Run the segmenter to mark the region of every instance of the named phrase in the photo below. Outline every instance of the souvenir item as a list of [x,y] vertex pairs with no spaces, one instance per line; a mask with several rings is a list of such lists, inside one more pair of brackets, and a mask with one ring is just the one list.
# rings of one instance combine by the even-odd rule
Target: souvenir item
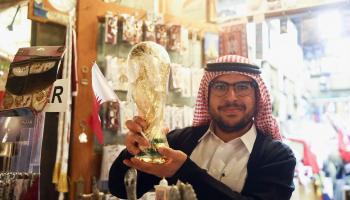
[[178,64],[172,63],[171,64],[171,72],[170,83],[170,87],[173,91],[181,93],[181,96],[186,97],[190,97],[191,95],[191,72],[190,68],[184,67]]
[[146,42],[142,42],[134,46],[131,50],[128,56],[128,61],[130,84],[130,88],[128,96],[136,103],[138,114],[144,118],[149,124],[148,128],[145,130],[144,135],[149,141],[152,147],[148,148],[142,148],[143,151],[138,155],[136,157],[146,162],[161,163],[165,162],[165,159],[157,152],[157,148],[161,146],[168,146],[165,135],[163,132],[163,121],[167,92],[167,87],[170,70],[170,59],[165,49],[161,46],[153,42],[148,41]]
[[196,33],[193,33],[192,38],[192,50],[191,55],[193,56],[192,59],[193,59],[192,61],[193,65],[190,67],[201,68],[202,66],[202,43],[200,39]]
[[163,24],[158,24],[155,26],[156,38],[156,43],[157,43],[163,46],[163,47],[167,47],[168,39],[168,32],[167,34],[168,30],[167,25]]
[[114,90],[127,91],[128,83],[127,68],[125,59],[110,56],[106,56],[106,70],[105,68],[106,80],[107,78],[109,84],[112,88]]
[[126,127],[125,122],[130,119],[132,119],[135,114],[135,106],[133,102],[125,101],[121,101],[120,104],[120,110],[119,114],[120,118],[120,133],[122,134],[126,134],[128,132],[128,128]]
[[220,43],[220,55],[240,55],[244,57],[248,57],[247,41],[246,34],[246,25],[244,24],[238,24],[240,25],[235,25],[224,27],[220,33],[220,39],[219,37]]
[[205,61],[207,62],[213,60],[219,56],[219,37],[217,33],[213,33],[207,32],[206,34],[205,32],[204,45],[204,51]]
[[132,41],[129,43],[133,45],[136,44],[142,41],[143,37],[143,21],[141,20],[136,20],[135,23],[135,32],[133,41]]
[[176,51],[180,51],[181,49],[181,26],[179,25],[172,25],[169,29],[169,36],[167,48],[170,50]]
[[191,97],[191,88],[192,90],[191,85],[191,72],[190,68],[186,67],[182,67],[181,69],[182,81],[182,86],[181,93],[182,97]]
[[119,127],[119,103],[117,102],[108,102],[107,106],[106,117],[105,116],[106,122],[106,128],[115,131],[117,131]]
[[154,188],[155,186],[155,192],[156,198],[154,199],[161,200],[168,200],[169,198],[169,190],[170,188],[166,179],[164,178],[160,181],[159,185],[155,185]]
[[194,112],[194,109],[188,106],[184,106],[183,108],[184,118],[184,127],[191,126],[192,124]]
[[6,85],[6,90],[4,100],[2,103],[2,109],[11,109],[25,107],[31,108],[31,109],[40,113],[47,103],[51,90],[53,84],[56,79],[57,74],[64,51],[64,47],[56,46],[42,46],[40,47],[36,47],[20,48],[16,54],[14,60],[10,66],[9,73]]
[[100,179],[102,181],[107,181],[108,179],[109,170],[112,165],[112,164],[114,161],[125,147],[126,146],[118,145],[108,145],[103,147],[103,151],[101,168]]
[[134,16],[132,16],[124,14],[122,20],[123,21],[122,26],[123,33],[122,36],[123,41],[125,41],[133,45],[138,43],[141,42],[142,38],[142,28],[143,22],[140,20],[136,20]]
[[137,170],[133,168],[131,168],[125,173],[124,182],[124,183],[127,195],[127,199],[130,200],[137,200],[136,190],[137,186]]
[[183,53],[183,52],[188,50],[189,46],[189,32],[187,28],[183,27],[181,27],[181,53]]
[[125,14],[123,15],[122,16],[122,31],[123,29],[122,36],[122,40],[130,43],[134,40],[135,28],[135,20],[134,16],[130,16],[130,15]]
[[179,128],[183,128],[184,126],[184,116],[183,109],[182,107],[178,107],[174,106],[172,110],[172,128],[171,130]]
[[147,20],[145,21],[144,22],[144,41],[156,41],[155,30],[155,26],[154,22],[150,21],[151,20]]
[[115,16],[111,14],[107,14],[105,17],[105,42],[109,44],[116,44],[117,42],[118,24],[118,16]]
[[181,70],[182,66],[179,64],[175,63],[171,63],[170,65],[171,69],[170,80],[170,89],[177,92],[181,92],[181,84],[182,86],[181,77]]

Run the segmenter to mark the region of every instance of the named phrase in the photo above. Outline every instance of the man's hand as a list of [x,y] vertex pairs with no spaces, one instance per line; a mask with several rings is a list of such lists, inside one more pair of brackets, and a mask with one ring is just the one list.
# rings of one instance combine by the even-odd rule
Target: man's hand
[[129,131],[126,136],[125,141],[125,145],[127,149],[131,154],[136,155],[141,152],[140,148],[144,147],[148,147],[150,145],[147,139],[141,133],[145,130],[147,129],[148,125],[146,121],[142,118],[137,116],[132,119],[134,120],[128,120],[126,121],[126,125],[129,130]]
[[186,160],[187,159],[187,155],[181,151],[172,149],[167,147],[159,147],[158,152],[162,155],[166,157],[166,162],[162,164],[158,164],[148,163],[141,161],[136,158],[132,158],[129,160],[127,159],[123,161],[124,164],[130,167],[136,168],[138,170],[142,171],[146,173],[152,174],[159,177],[171,177],[176,173]]

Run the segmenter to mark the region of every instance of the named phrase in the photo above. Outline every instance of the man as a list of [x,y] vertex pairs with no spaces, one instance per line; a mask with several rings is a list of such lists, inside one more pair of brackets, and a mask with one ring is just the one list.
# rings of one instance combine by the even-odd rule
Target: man
[[147,124],[141,117],[135,117],[133,121],[127,121],[127,126],[130,130],[125,139],[126,148],[115,161],[110,169],[109,186],[111,193],[122,198],[126,197],[123,181],[124,175],[128,168],[132,167],[138,170],[137,194],[139,197],[159,183],[160,177],[166,177],[170,184],[175,184],[177,180],[191,184],[199,199],[251,199],[282,200],[289,199],[294,189],[293,182],[294,170],[296,162],[295,158],[289,147],[279,141],[281,138],[278,127],[271,113],[271,104],[268,92],[260,76],[260,71],[257,66],[250,64],[247,58],[234,55],[220,57],[213,63],[207,64],[206,70],[201,82],[197,99],[192,127],[171,131],[167,136],[170,148],[163,147],[158,149],[161,154],[167,157],[167,162],[161,165],[142,162],[132,157],[140,152],[139,146],[149,145],[139,133],[147,128]]

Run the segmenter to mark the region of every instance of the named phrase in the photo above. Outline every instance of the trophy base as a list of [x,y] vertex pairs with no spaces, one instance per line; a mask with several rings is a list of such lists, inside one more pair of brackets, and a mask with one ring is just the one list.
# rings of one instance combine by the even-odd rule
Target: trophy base
[[142,152],[134,157],[144,162],[150,163],[161,164],[165,163],[166,161],[165,157],[164,157],[160,154],[154,149],[150,148],[151,149],[147,149],[143,152]]

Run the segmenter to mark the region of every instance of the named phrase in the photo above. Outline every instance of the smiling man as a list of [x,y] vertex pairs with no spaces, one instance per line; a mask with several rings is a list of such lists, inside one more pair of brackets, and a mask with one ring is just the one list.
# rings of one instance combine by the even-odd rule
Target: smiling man
[[260,71],[258,67],[250,63],[248,59],[240,56],[232,55],[217,58],[213,63],[207,64],[206,71],[202,79],[198,93],[194,117],[193,126],[178,130],[171,131],[167,136],[170,148],[162,147],[158,152],[167,157],[167,162],[161,165],[157,164],[145,163],[132,157],[140,152],[140,146],[149,145],[140,133],[148,127],[147,123],[140,117],[136,117],[132,120],[127,121],[127,126],[130,131],[127,135],[125,142],[126,148],[119,156],[113,164],[110,170],[109,181],[109,188],[111,193],[121,198],[127,197],[123,181],[124,175],[128,168],[132,167],[138,170],[137,194],[139,197],[159,183],[160,177],[166,177],[169,183],[174,184],[178,180],[192,184],[198,199],[251,199],[282,200],[289,199],[294,189],[293,182],[294,169],[296,163],[295,158],[290,148],[281,142],[281,138],[277,124],[272,115],[271,103],[267,89],[260,76]]

